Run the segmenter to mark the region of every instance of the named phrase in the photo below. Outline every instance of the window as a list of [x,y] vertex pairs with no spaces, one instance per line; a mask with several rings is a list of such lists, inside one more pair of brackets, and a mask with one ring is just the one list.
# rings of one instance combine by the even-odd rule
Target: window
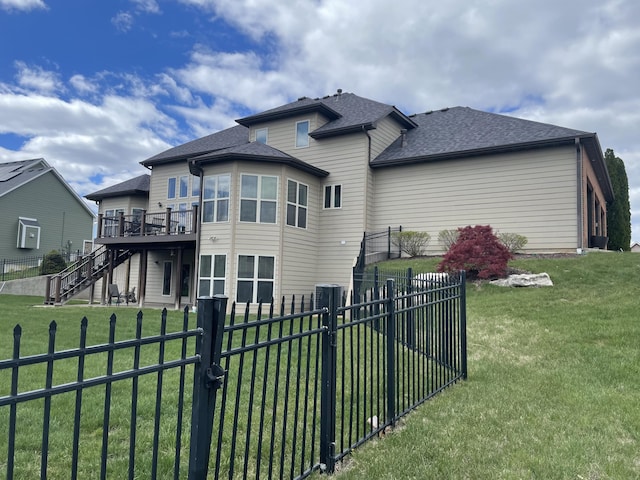
[[223,175],[211,176],[204,176],[203,207],[203,222],[207,223],[214,222],[227,222],[229,218],[229,204],[231,176],[227,174]]
[[324,195],[324,209],[335,208],[341,208],[342,204],[341,197],[341,185],[329,185],[325,186]]
[[242,175],[241,180],[240,221],[245,222],[276,223],[277,201],[278,178],[274,176]]
[[307,185],[302,184],[292,180],[288,180],[287,191],[287,217],[286,219],[287,225],[302,228],[306,228],[307,224],[307,207],[308,189]]
[[212,255],[201,255],[200,260],[199,285],[198,292],[199,296],[212,296],[216,294],[225,294],[226,264],[226,255],[222,254],[214,254]]
[[119,225],[120,215],[125,213],[124,209],[109,209],[105,210],[103,218],[103,227],[104,237],[114,237],[118,236],[119,230]]
[[255,133],[255,141],[259,143],[267,144],[268,138],[268,129],[266,128],[260,128],[262,129],[257,129]]
[[179,179],[179,197],[184,198],[188,196],[188,187],[189,183],[188,176],[180,176]]
[[200,193],[200,178],[195,176],[192,180],[192,184],[191,195],[193,197],[199,197]]
[[167,296],[171,294],[171,289],[172,267],[172,261],[164,261],[163,274],[162,291],[162,295]]
[[295,144],[296,148],[301,148],[309,146],[309,139],[308,135],[309,131],[309,120],[298,122],[296,124],[296,137]]
[[176,179],[177,178],[173,177],[168,178],[167,198],[170,199],[176,198]]
[[237,303],[247,303],[270,302],[273,297],[274,291],[275,257],[269,256],[239,255],[238,260]]

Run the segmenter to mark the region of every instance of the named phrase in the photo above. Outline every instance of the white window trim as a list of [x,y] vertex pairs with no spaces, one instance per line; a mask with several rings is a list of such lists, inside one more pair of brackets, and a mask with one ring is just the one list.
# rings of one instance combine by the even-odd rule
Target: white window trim
[[269,136],[268,131],[268,127],[262,127],[264,128],[259,128],[255,130],[255,134],[254,139],[257,143],[258,141],[258,136],[259,132],[264,132],[265,134],[265,139],[264,144],[268,144],[268,140]]
[[[324,210],[328,210],[341,209],[344,203],[344,190],[342,184],[332,184],[328,185],[323,185],[323,192],[322,205]],[[336,207],[335,204],[335,188],[340,186],[340,206]],[[328,186],[330,189],[330,205],[326,207],[326,190]]]
[[[274,299],[278,298],[276,290],[277,284],[276,285],[277,269],[277,256],[269,254],[247,253],[240,253],[236,255],[236,263],[235,294],[235,299],[238,303],[238,281],[247,281],[252,280],[253,284],[253,292],[250,304],[253,305],[258,305],[257,293],[258,295],[258,281],[272,281],[272,296]],[[254,265],[254,275],[252,279],[239,276],[239,265],[241,256],[253,256],[256,261]],[[259,279],[258,277],[259,257],[264,257],[273,258],[273,279]],[[271,299],[263,301],[267,304]]]
[[[310,189],[309,185],[292,178],[287,178],[286,191],[286,202],[285,216],[284,221],[286,226],[290,227],[295,228],[307,229],[309,216],[309,193]],[[296,201],[297,202],[293,203],[289,201],[288,193],[289,183],[290,181],[296,183]],[[290,225],[287,220],[288,212],[288,206],[293,204],[296,208],[295,225]],[[306,186],[307,192],[307,204],[302,206],[299,202],[299,189],[300,185]],[[298,212],[299,208],[305,208],[307,212],[306,219],[306,224],[303,228],[298,225],[298,218],[299,220]]]
[[[216,190],[214,198],[208,199],[204,197],[204,190],[202,193],[202,204],[201,208],[202,212],[202,223],[210,224],[217,223],[229,223],[231,216],[231,201],[232,177],[231,173],[220,173],[222,174],[209,175],[205,175],[205,179],[208,177],[216,177]],[[218,177],[229,176],[229,196],[220,198],[217,197],[217,193]],[[217,220],[218,208],[218,202],[221,200],[227,200],[227,220],[219,221]],[[213,221],[204,221],[204,215],[205,203],[210,203],[210,201],[214,203]]]
[[[202,277],[199,269],[198,273],[198,296],[213,296],[214,282],[217,280],[224,280],[224,287],[223,294],[227,296],[228,292],[229,282],[228,278],[229,256],[227,253],[206,253],[200,255],[200,259],[199,268],[201,264],[203,256],[211,256],[211,275],[208,277]],[[214,275],[215,269],[215,256],[224,256],[225,266],[225,277],[217,277]],[[210,287],[209,292],[200,292],[200,284],[201,280],[210,280]]]
[[[277,175],[260,174],[245,172],[240,174],[239,179],[239,192],[238,215],[238,222],[244,224],[253,224],[278,225],[279,201],[280,192],[279,191],[280,177]],[[243,197],[242,194],[242,176],[254,176],[258,177],[257,198]],[[261,198],[262,183],[261,179],[264,177],[276,178],[276,198],[274,199]],[[260,221],[261,213],[261,202],[262,200],[276,203],[275,208],[275,222],[264,222]],[[256,201],[256,220],[254,221],[241,220],[242,210],[241,211],[242,200],[247,200]]]
[[[294,130],[295,135],[294,144],[295,148],[308,148],[310,143],[309,139],[310,127],[310,120],[306,119],[308,120],[304,120],[296,122],[295,127],[295,132]],[[306,141],[304,145],[298,145],[298,125],[306,122],[307,126],[307,130]]]
[[[166,191],[167,195],[167,199],[176,199],[179,192],[178,193],[179,188],[179,184],[178,177],[168,177],[167,180],[167,189]],[[175,182],[174,191],[174,195],[172,196],[169,195],[169,188],[170,180],[172,180],[172,178]]]

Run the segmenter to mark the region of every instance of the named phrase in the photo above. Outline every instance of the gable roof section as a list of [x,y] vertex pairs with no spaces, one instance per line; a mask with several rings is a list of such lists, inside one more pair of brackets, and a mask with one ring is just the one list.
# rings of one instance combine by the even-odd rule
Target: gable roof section
[[193,175],[198,173],[198,167],[204,164],[218,163],[243,160],[248,161],[256,161],[266,163],[275,163],[288,165],[311,174],[317,177],[325,177],[329,175],[329,172],[316,167],[270,146],[257,142],[253,142],[245,144],[231,147],[195,157],[190,160],[190,170]]
[[82,206],[93,218],[95,214],[89,207],[56,170],[52,167],[42,158],[4,163],[0,163],[0,198],[38,178],[48,173],[52,173],[62,185]]
[[97,201],[101,200],[105,198],[124,196],[133,196],[135,195],[148,196],[150,187],[150,174],[143,174],[143,175],[136,177],[87,195],[84,197],[90,200]]
[[499,150],[510,150],[520,148],[529,148],[538,143],[543,144],[567,140],[573,142],[576,137],[591,135],[587,132],[496,114],[484,112],[465,107],[455,107],[433,112],[419,114],[411,117],[420,127],[407,133],[404,147],[401,137],[371,162],[372,166],[380,166],[418,161],[441,159],[454,156],[475,155],[482,153],[493,153]]
[[590,156],[594,160],[594,168],[608,199],[613,199],[612,189],[597,136],[593,133],[492,113],[484,112],[465,107],[455,107],[411,116],[419,128],[407,131],[405,141],[400,137],[376,158],[371,161],[371,168],[391,167],[399,165],[467,157],[526,149],[575,144],[576,139],[584,143]]
[[316,139],[373,129],[378,121],[390,115],[407,129],[413,129],[418,125],[393,106],[367,99],[351,93],[339,93],[334,95],[313,99],[303,97],[294,102],[254,115],[236,120],[240,124],[248,126],[301,114],[317,112],[321,113],[329,119],[327,123],[310,133],[310,136]]
[[248,128],[242,125],[238,125],[169,149],[141,162],[146,167],[183,160],[199,155],[201,155],[234,146],[249,143],[248,136]]

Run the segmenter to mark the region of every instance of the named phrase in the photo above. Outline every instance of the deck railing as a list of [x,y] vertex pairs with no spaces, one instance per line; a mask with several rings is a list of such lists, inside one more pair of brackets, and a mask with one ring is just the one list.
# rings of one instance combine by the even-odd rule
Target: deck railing
[[120,214],[115,216],[98,215],[97,238],[133,237],[144,236],[173,235],[197,233],[198,215],[198,208],[195,204],[192,210],[173,210],[169,208],[161,212],[148,212],[144,210],[140,213],[131,215]]

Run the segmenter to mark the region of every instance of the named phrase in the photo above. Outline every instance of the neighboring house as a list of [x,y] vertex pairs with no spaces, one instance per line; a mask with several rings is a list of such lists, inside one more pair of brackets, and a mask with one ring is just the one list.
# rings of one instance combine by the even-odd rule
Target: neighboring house
[[640,243],[634,242],[636,243],[632,244],[630,250],[633,252],[640,252]]
[[528,252],[575,252],[606,236],[606,203],[614,198],[597,134],[459,107],[407,116],[395,107],[340,91],[335,95],[314,99],[304,97],[295,102],[237,120],[239,125],[167,150],[141,163],[151,170],[146,209],[142,193],[128,192],[128,182],[87,196],[99,202],[98,242],[115,251],[129,250],[139,254],[137,277],[141,303],[191,305],[197,296],[225,293],[234,301],[254,303],[285,295],[313,292],[315,284],[330,282],[348,286],[364,233],[385,230],[390,226],[430,233],[430,253],[443,251],[437,240],[440,230],[487,223],[498,231],[526,235]]
[[82,199],[78,196],[57,171],[42,158],[5,163],[0,163],[0,218],[3,226],[0,230],[0,259],[17,260],[27,257],[44,255],[53,250],[81,253],[91,248],[95,215]]

